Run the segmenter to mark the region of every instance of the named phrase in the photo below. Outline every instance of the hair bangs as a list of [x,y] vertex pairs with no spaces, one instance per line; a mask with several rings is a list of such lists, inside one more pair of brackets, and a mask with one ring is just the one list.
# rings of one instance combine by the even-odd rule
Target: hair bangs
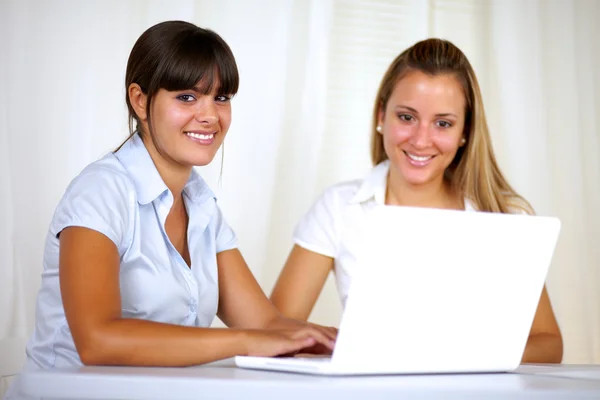
[[209,94],[215,91],[219,94],[233,95],[237,93],[239,85],[239,76],[237,66],[233,55],[229,47],[222,39],[212,32],[206,30],[202,32],[193,32],[183,37],[178,45],[173,49],[173,53],[161,71],[157,71],[156,89],[162,88],[169,91],[194,89],[203,94]]

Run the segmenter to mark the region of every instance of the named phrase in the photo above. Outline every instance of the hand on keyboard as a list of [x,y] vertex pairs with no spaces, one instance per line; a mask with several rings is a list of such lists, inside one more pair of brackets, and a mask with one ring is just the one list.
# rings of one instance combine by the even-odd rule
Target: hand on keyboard
[[248,331],[247,342],[247,355],[254,356],[263,356],[294,355],[299,353],[318,354],[331,354],[334,346],[337,335],[337,329],[324,327],[301,321],[280,317],[269,324],[268,329],[260,330]]

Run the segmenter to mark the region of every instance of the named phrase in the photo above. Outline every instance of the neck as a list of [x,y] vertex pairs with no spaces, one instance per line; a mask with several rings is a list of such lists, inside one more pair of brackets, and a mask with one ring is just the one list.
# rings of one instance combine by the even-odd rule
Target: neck
[[179,202],[182,198],[182,193],[192,171],[192,167],[179,164],[173,160],[159,153],[151,139],[145,134],[143,140],[145,146],[148,151],[157,170],[162,179],[173,196],[174,204]]
[[449,184],[442,176],[437,180],[420,185],[414,185],[407,182],[391,165],[387,180],[385,204],[392,205],[435,208],[450,209],[464,209],[463,199],[456,195],[452,190]]

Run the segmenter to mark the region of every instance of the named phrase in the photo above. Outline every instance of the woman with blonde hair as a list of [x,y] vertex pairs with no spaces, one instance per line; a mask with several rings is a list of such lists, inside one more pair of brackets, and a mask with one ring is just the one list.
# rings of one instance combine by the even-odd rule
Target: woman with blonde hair
[[[493,152],[480,89],[474,71],[464,53],[449,41],[438,39],[429,39],[417,43],[400,54],[389,67],[381,82],[374,105],[371,154],[374,167],[365,179],[336,184],[325,191],[298,225],[294,234],[294,246],[271,296],[273,303],[287,316],[307,320],[330,271],[334,270],[339,294],[344,305],[356,263],[355,250],[351,243],[369,210],[378,204],[506,213],[534,213],[530,204],[513,189],[500,171]],[[545,287],[540,299],[522,362],[560,362],[562,358],[562,337]]]

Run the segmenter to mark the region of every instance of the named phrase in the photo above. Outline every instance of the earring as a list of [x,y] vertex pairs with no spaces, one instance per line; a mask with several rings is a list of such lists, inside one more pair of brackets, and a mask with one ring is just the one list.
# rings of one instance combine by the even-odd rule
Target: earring
[[466,142],[466,138],[463,137],[460,142],[460,145],[463,146],[464,146]]
[[378,133],[382,133],[382,127],[381,125],[377,125],[376,130]]

